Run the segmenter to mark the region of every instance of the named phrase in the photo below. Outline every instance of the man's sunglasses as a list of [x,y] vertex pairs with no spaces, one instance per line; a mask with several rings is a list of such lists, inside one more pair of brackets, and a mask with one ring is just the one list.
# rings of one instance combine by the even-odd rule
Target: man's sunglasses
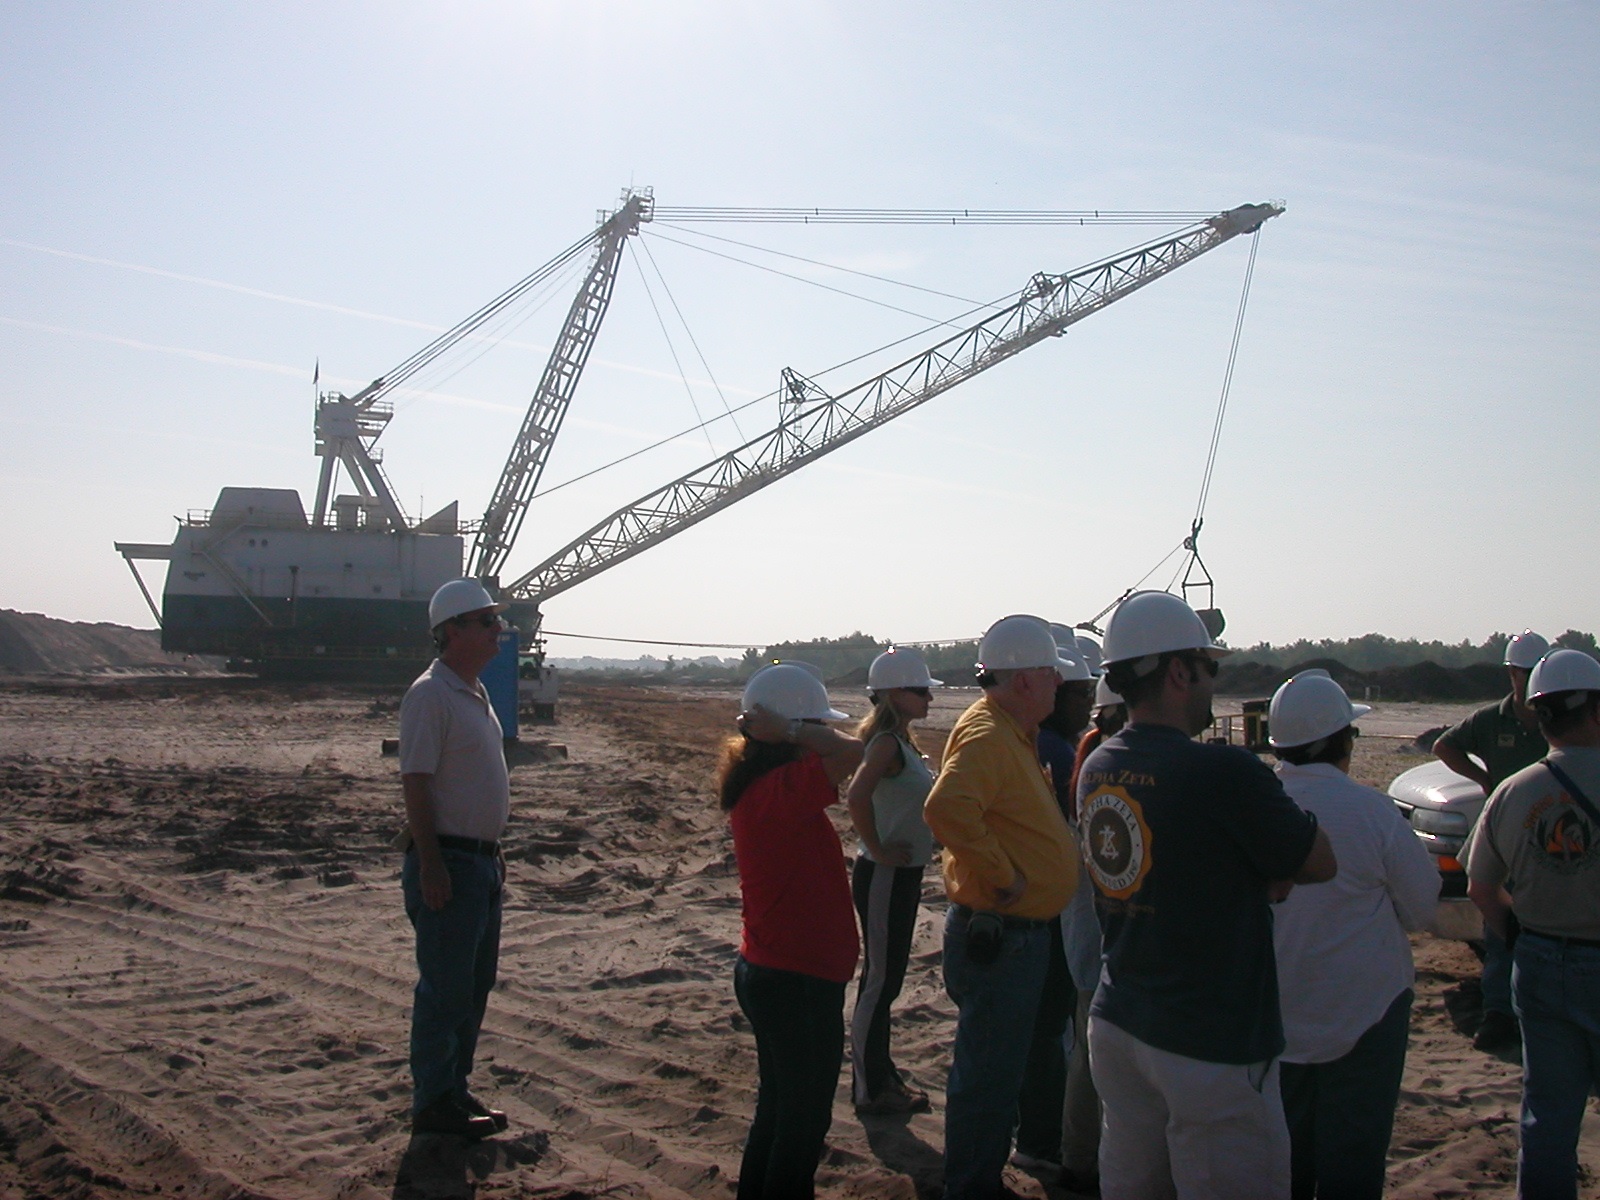
[[906,687],[901,689],[906,692],[921,698],[927,699],[931,698],[931,688],[927,687]]
[[1219,661],[1207,655],[1191,655],[1183,658],[1189,665],[1204,670],[1209,677],[1216,678],[1220,669]]
[[464,627],[470,625],[475,624],[487,629],[500,628],[503,624],[502,618],[497,614],[490,613],[473,616],[469,615],[452,618],[452,622],[458,626]]

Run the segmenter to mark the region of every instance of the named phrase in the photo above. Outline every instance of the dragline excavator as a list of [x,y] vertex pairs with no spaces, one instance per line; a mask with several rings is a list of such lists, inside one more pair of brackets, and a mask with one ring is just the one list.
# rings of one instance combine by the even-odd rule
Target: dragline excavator
[[[1065,274],[1036,273],[1013,303],[868,380],[833,395],[793,369],[782,371],[778,425],[613,513],[503,588],[500,579],[610,303],[623,248],[643,224],[669,212],[678,221],[739,219],[729,214],[759,210],[757,221],[800,210],[658,209],[649,190],[630,190],[594,231],[352,397],[330,391],[317,394],[316,453],[323,461],[310,516],[293,489],[224,487],[213,509],[187,515],[171,544],[117,543],[161,627],[164,650],[225,655],[234,666],[277,677],[409,679],[433,653],[426,622],[427,601],[439,584],[466,573],[499,590],[525,647],[538,645],[542,602],[666,539],[1084,318],[1284,211],[1278,204],[1249,204],[1195,222],[1172,235]],[[399,504],[374,444],[393,415],[391,396],[451,350],[469,341],[487,341],[512,308],[587,254],[589,262],[482,520],[460,522],[455,503],[413,523]],[[134,563],[145,558],[169,563],[159,611]],[[807,221],[871,210],[806,210]],[[353,491],[334,491],[341,468]],[[916,210],[888,210],[899,224]],[[464,541],[473,538],[464,573]]]

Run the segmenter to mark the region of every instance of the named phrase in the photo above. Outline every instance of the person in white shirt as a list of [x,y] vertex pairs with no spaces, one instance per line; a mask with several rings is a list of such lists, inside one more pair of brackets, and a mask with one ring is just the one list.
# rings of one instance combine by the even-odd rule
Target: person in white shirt
[[1317,888],[1294,888],[1275,910],[1274,936],[1286,1048],[1280,1064],[1280,1083],[1291,1142],[1291,1195],[1297,1200],[1315,1196],[1378,1200],[1383,1194],[1386,1158],[1405,1058],[1415,975],[1407,932],[1425,926],[1434,916],[1441,879],[1429,856],[1389,798],[1348,778],[1357,720],[1371,708],[1352,704],[1339,684],[1319,669],[1291,677],[1274,695],[1269,712],[1269,740],[1280,761],[1276,771],[1285,789],[1300,807],[1314,814],[1332,844],[1340,869],[1333,880]]

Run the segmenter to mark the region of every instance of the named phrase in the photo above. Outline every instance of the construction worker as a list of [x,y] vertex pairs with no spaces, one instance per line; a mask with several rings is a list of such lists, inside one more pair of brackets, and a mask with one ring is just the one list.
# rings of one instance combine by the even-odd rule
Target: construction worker
[[[1600,1085],[1600,663],[1579,650],[1555,650],[1533,668],[1526,695],[1551,750],[1546,758],[1504,779],[1489,798],[1468,847],[1469,894],[1493,929],[1514,948],[1513,1000],[1522,1027],[1524,1084],[1517,1193],[1526,1200],[1573,1200],[1577,1193],[1577,1142],[1589,1094]],[[1508,896],[1504,884],[1514,878],[1516,891]]]
[[832,707],[819,672],[805,664],[781,662],[754,673],[744,689],[737,735],[726,741],[718,772],[719,801],[731,827],[742,898],[742,940],[734,975],[736,997],[754,1032],[758,1063],[758,1089],[755,1113],[742,1157],[736,1194],[745,1200],[806,1200],[814,1194],[814,1176],[831,1118],[844,1044],[843,1009],[846,985],[856,970],[859,944],[841,843],[826,810],[839,802],[839,788],[861,762],[861,742],[822,723],[847,718]]
[[[1032,1042],[1019,1099],[1014,1164],[1044,1182],[1058,1182],[1062,1169],[1062,1137],[1068,1061],[1063,1038],[1072,1021],[1076,995],[1068,960],[1066,923],[1073,909],[1069,907],[1049,929],[1049,964],[1034,1025]],[[1050,625],[1062,659],[1072,661],[1072,668],[1061,671],[1053,711],[1041,721],[1037,739],[1040,759],[1049,770],[1058,806],[1071,827],[1073,802],[1070,784],[1078,741],[1089,722],[1095,690],[1095,676],[1072,629],[1064,625]],[[1098,929],[1093,932],[1093,953],[1098,959]],[[1081,878],[1078,890],[1088,886]]]
[[[1510,775],[1539,760],[1548,751],[1536,718],[1525,699],[1530,671],[1550,648],[1545,638],[1530,629],[1508,640],[1504,657],[1512,691],[1500,701],[1480,708],[1437,738],[1433,753],[1453,771],[1481,785],[1486,797]],[[1474,1048],[1491,1053],[1512,1048],[1520,1037],[1511,998],[1511,950],[1493,930],[1486,929],[1481,979],[1483,1015],[1473,1041]]]
[[509,815],[509,783],[501,727],[478,675],[498,654],[502,608],[476,579],[459,579],[440,586],[429,603],[429,623],[439,655],[407,691],[400,708],[399,760],[407,821],[402,886],[406,911],[415,931],[419,981],[415,988],[410,1044],[413,1131],[481,1138],[507,1127],[507,1115],[484,1105],[468,1088],[478,1034],[497,971],[504,871],[499,841]]
[[1076,882],[1077,848],[1037,755],[1038,724],[1054,710],[1059,674],[1076,668],[1060,655],[1047,624],[1034,616],[1010,616],[993,624],[980,642],[977,669],[983,696],[958,719],[950,735],[942,768],[924,808],[926,820],[944,848],[943,874],[949,904],[944,935],[943,966],[946,989],[959,1010],[947,1092],[945,1130],[945,1197],[949,1200],[991,1200],[1004,1194],[1002,1180],[1037,1008],[1049,963],[1050,927],[1068,902]]
[[1314,817],[1295,806],[1269,768],[1245,749],[1190,740],[1212,725],[1211,701],[1219,658],[1231,652],[1214,645],[1201,619],[1182,599],[1163,592],[1138,592],[1123,601],[1111,618],[1104,645],[1108,685],[1126,700],[1130,723],[1092,752],[1079,775],[1079,814],[1086,861],[1096,887],[1104,944],[1101,980],[1090,1009],[1089,1038],[1093,1075],[1104,1109],[1100,1155],[1100,1190],[1108,1200],[1165,1196],[1279,1200],[1290,1192],[1289,1142],[1278,1084],[1277,1059],[1283,1049],[1269,894],[1275,882],[1324,882],[1336,872],[1334,853]]
[[1423,928],[1434,917],[1441,881],[1436,865],[1388,796],[1348,778],[1359,719],[1371,708],[1351,702],[1340,685],[1320,669],[1297,673],[1277,690],[1269,707],[1269,741],[1280,761],[1275,771],[1292,800],[1318,818],[1340,864],[1336,878],[1320,886],[1294,889],[1274,912],[1274,936],[1286,1048],[1280,1062],[1280,1083],[1291,1145],[1293,1199],[1381,1200],[1394,1114],[1406,1055],[1415,973],[1407,932]]
[[933,689],[943,683],[930,675],[924,656],[915,647],[891,647],[873,660],[867,674],[873,710],[854,731],[866,749],[845,797],[861,848],[852,870],[852,890],[865,944],[851,1031],[852,1090],[856,1112],[868,1116],[926,1111],[931,1106],[927,1093],[908,1084],[890,1055],[890,1011],[903,983],[920,906],[924,869],[933,856],[934,842],[922,812],[934,778],[913,736],[912,724],[928,715]]

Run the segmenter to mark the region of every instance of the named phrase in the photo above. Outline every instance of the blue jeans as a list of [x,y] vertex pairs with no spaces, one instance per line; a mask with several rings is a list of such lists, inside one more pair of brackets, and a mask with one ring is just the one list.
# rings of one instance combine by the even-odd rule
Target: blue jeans
[[1308,1200],[1319,1195],[1347,1200],[1382,1200],[1386,1176],[1386,1161],[1406,1055],[1413,994],[1408,988],[1397,996],[1386,1012],[1343,1057],[1328,1062],[1311,1064],[1280,1062],[1280,1086],[1291,1143],[1291,1200]]
[[945,1200],[993,1200],[1001,1194],[1001,1174],[1007,1159],[1038,1006],[1049,963],[1049,930],[1043,923],[1029,928],[1005,928],[997,959],[981,966],[966,957],[967,917],[953,905],[947,913],[943,957],[944,982],[959,1011],[947,1093],[945,1128]]
[[1577,1141],[1589,1092],[1600,1082],[1600,948],[1562,945],[1554,940],[1524,930],[1514,948],[1513,997],[1523,1031],[1524,1084],[1518,1176],[1519,1194],[1525,1200],[1572,1200],[1577,1194]]
[[449,1092],[464,1097],[487,1000],[496,978],[501,922],[503,869],[498,858],[457,850],[440,850],[451,881],[452,897],[438,912],[428,908],[422,901],[417,851],[407,852],[402,869],[402,888],[406,911],[415,931],[419,979],[415,989],[410,1044],[410,1064],[413,1081],[412,1113],[418,1113]]
[[1513,1013],[1512,990],[1512,952],[1501,938],[1486,926],[1484,930],[1484,956],[1481,973],[1482,1008],[1485,1013],[1499,1012],[1509,1016]]
[[1049,962],[1034,1022],[1025,1074],[1019,1094],[1016,1149],[1035,1158],[1061,1163],[1062,1141],[1069,1058],[1065,1038],[1079,1000],[1068,967],[1059,920],[1047,929]]
[[741,956],[735,966],[735,993],[741,1008],[751,1023],[757,1046],[759,1078],[756,1109],[742,1158],[736,1200],[809,1200],[814,1194],[814,1176],[832,1116],[844,1045],[843,1009],[846,985],[799,973],[751,964]]

